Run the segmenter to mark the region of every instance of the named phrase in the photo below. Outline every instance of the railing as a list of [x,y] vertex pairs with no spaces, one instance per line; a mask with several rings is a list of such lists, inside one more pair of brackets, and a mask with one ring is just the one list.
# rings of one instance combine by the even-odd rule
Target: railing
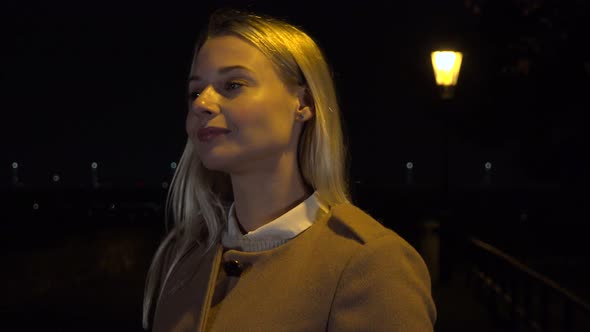
[[477,293],[484,301],[502,331],[558,331],[563,332],[590,331],[590,305],[568,290],[562,287],[552,280],[528,267],[513,257],[490,245],[476,238],[468,239],[471,267],[469,279],[471,285],[475,288]]

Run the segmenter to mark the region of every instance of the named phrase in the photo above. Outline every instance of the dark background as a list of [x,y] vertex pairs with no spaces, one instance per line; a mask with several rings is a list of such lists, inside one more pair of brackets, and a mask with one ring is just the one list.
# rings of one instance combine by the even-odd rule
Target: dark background
[[[585,138],[588,82],[587,1],[462,1],[458,0],[387,3],[371,2],[318,6],[301,2],[272,5],[270,1],[236,2],[283,17],[303,26],[319,40],[333,65],[349,135],[353,176],[360,181],[399,187],[406,161],[414,162],[416,181],[432,186],[441,181],[440,170],[443,135],[449,135],[451,184],[458,186],[478,184],[486,160],[493,163],[494,183],[505,186],[573,184],[588,177]],[[116,4],[22,3],[6,5],[2,12],[1,84],[3,117],[0,140],[4,143],[0,171],[9,175],[12,161],[18,162],[21,181],[30,185],[50,184],[53,173],[59,174],[63,183],[74,185],[88,182],[91,161],[98,161],[100,178],[120,183],[159,182],[169,176],[169,163],[177,160],[184,145],[185,81],[196,34],[213,4],[196,2],[162,4],[122,2]],[[451,111],[440,106],[428,53],[442,46],[464,51],[464,61]],[[10,185],[10,176],[2,176],[3,185]],[[448,131],[443,131],[442,120],[448,118]]]
[[[213,7],[236,4],[276,15],[303,27],[318,40],[333,66],[350,148],[354,200],[419,247],[420,221],[442,218],[440,211],[452,211],[444,226],[459,233],[478,236],[518,257],[590,300],[581,278],[588,275],[585,225],[588,221],[589,147],[587,140],[590,82],[590,57],[588,52],[589,8],[587,1],[432,0],[399,2],[366,1],[346,3],[249,1],[165,2],[155,4],[135,2],[4,2],[0,7],[0,187],[3,193],[3,250],[13,267],[5,277],[10,301],[1,311],[27,319],[42,312],[72,312],[73,302],[104,296],[105,304],[94,311],[137,314],[143,275],[163,229],[162,206],[165,192],[162,183],[171,180],[171,163],[178,161],[185,143],[185,82],[197,33]],[[429,52],[444,47],[465,53],[454,98],[444,103],[435,84]],[[97,175],[102,191],[92,189],[91,162],[98,162]],[[119,294],[121,307],[113,306],[113,286],[128,290]],[[454,257],[444,255],[442,261],[451,266]],[[407,161],[414,163],[411,173],[406,167]],[[490,161],[491,171],[483,168]]]

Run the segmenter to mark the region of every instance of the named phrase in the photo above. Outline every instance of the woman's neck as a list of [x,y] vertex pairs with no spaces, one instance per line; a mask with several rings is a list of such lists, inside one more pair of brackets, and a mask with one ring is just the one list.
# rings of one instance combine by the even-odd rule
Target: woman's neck
[[252,231],[272,221],[290,210],[305,200],[313,193],[312,189],[306,186],[299,172],[292,172],[293,175],[287,177],[281,176],[270,176],[267,174],[256,176],[251,175],[237,177],[232,175],[232,184],[234,196],[234,208],[236,217],[238,222],[245,231]]

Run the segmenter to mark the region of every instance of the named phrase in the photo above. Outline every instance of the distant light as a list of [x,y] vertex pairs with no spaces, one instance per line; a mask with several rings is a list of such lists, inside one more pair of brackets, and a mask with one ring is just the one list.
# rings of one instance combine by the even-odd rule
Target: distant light
[[485,169],[487,170],[491,170],[492,166],[492,163],[490,162],[486,162],[484,165]]
[[453,51],[435,51],[431,53],[431,59],[437,85],[446,86],[456,86],[462,61],[462,53]]
[[414,165],[413,166],[413,162],[407,162],[406,164],[406,168],[409,170],[413,169]]
[[109,207],[110,210],[114,210],[116,207],[117,206],[113,203],[111,203]]
[[39,208],[39,204],[35,202],[33,205],[33,209],[35,210],[38,210]]
[[98,165],[96,162],[92,162],[91,164],[91,168],[93,169],[97,169]]
[[520,216],[521,221],[526,221],[528,218],[528,214],[526,212],[522,212]]
[[176,162],[171,162],[170,167],[170,168],[175,169],[176,169],[177,165]]
[[163,189],[167,189],[169,185],[168,182],[164,181],[161,185]]
[[60,180],[60,176],[58,174],[54,174],[56,175],[53,175],[52,179],[54,182],[58,182]]
[[13,162],[12,164],[12,168],[15,169],[17,169],[19,166],[17,162]]

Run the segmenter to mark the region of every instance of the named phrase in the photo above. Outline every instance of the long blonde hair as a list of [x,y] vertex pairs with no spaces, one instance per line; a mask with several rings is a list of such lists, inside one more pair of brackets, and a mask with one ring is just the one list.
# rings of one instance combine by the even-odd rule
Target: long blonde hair
[[[213,12],[211,16],[205,33],[195,48],[195,56],[207,38],[230,34],[240,37],[254,45],[270,59],[278,73],[287,84],[305,86],[309,97],[313,102],[315,112],[313,117],[306,122],[299,141],[298,159],[304,181],[330,206],[350,201],[347,156],[339,105],[331,70],[318,44],[302,29],[280,19],[236,10],[224,9]],[[206,169],[201,162],[190,139],[188,139],[167,193],[165,221],[167,232],[153,257],[145,283],[142,320],[144,329],[148,329],[150,312],[157,301],[172,270],[183,254],[193,245],[204,246],[203,253],[212,248],[218,241],[227,219],[227,208],[233,199],[229,175]],[[168,217],[172,213],[173,227],[168,231]]]

